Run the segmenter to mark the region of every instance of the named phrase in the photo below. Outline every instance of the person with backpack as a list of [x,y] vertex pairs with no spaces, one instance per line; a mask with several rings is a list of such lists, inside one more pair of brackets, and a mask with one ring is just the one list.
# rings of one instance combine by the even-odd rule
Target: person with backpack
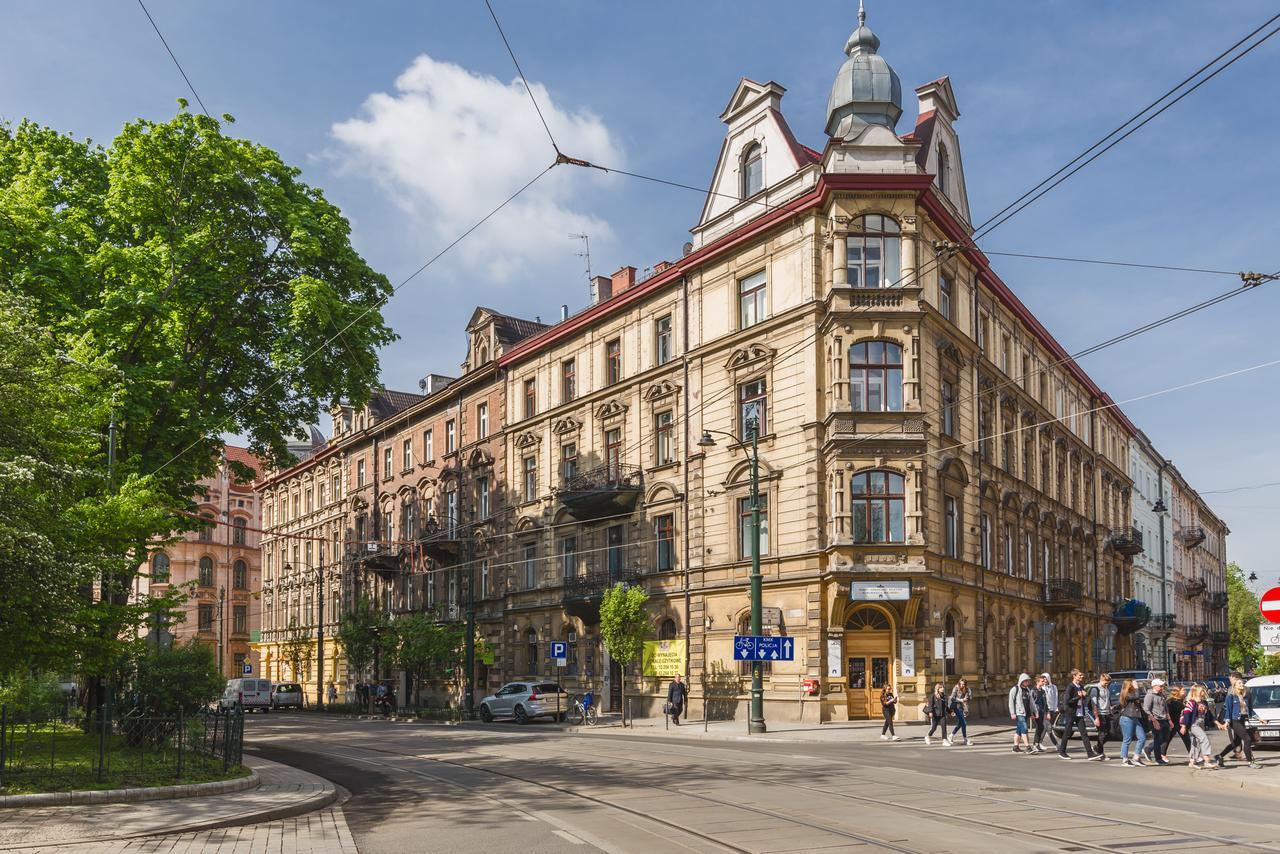
[[1242,749],[1249,767],[1255,769],[1262,768],[1261,764],[1255,761],[1252,750],[1252,736],[1245,723],[1253,712],[1247,695],[1244,680],[1240,678],[1233,678],[1231,688],[1227,693],[1223,707],[1220,728],[1229,730],[1232,736],[1231,743],[1215,757],[1215,763],[1218,768],[1225,767],[1224,756],[1234,750]]
[[1188,732],[1184,732],[1180,724],[1185,705],[1190,701],[1190,695],[1194,688],[1184,690],[1183,688],[1174,686],[1167,693],[1167,705],[1169,710],[1170,720],[1174,725],[1170,727],[1164,742],[1163,753],[1167,758],[1173,738],[1179,736],[1188,752],[1192,751],[1192,737]]
[[893,722],[898,702],[898,698],[890,684],[886,683],[880,695],[880,700],[884,721],[880,738],[884,740],[899,741],[900,737],[896,736]]
[[1032,753],[1029,737],[1029,718],[1034,712],[1034,702],[1030,686],[1030,676],[1026,673],[1020,673],[1017,682],[1010,690],[1008,696],[1008,706],[1010,717],[1015,723],[1012,752],[1021,754],[1024,746],[1028,754]]
[[[1132,679],[1126,679],[1119,696],[1119,723],[1122,737],[1121,748],[1122,767],[1136,767],[1145,765],[1144,750],[1147,738],[1146,731],[1142,725],[1143,716],[1142,699],[1137,682]],[[1133,757],[1130,756],[1130,746],[1136,737],[1137,742]]]
[[926,745],[932,745],[932,735],[940,728],[945,740],[947,733],[947,719],[948,705],[944,683],[937,683],[927,705],[926,710],[931,723],[930,729],[924,739]]
[[1060,758],[1067,759],[1075,758],[1068,754],[1067,746],[1073,732],[1078,730],[1089,760],[1094,759],[1093,745],[1089,737],[1087,712],[1088,702],[1088,693],[1083,684],[1083,672],[1074,668],[1070,671],[1071,683],[1062,690],[1059,716],[1063,722],[1063,731],[1058,744],[1058,753]]
[[951,690],[949,701],[949,709],[956,719],[956,723],[950,736],[944,738],[944,742],[950,747],[953,743],[957,732],[961,735],[963,745],[968,746],[972,743],[967,735],[967,717],[972,694],[965,681],[962,677]]
[[1164,740],[1171,723],[1169,715],[1167,699],[1164,693],[1165,683],[1162,679],[1157,678],[1152,680],[1150,689],[1145,696],[1143,702],[1144,713],[1151,727],[1151,741],[1153,745],[1154,760],[1157,765],[1169,765],[1164,756]]
[[1104,673],[1099,676],[1098,684],[1089,690],[1089,699],[1088,712],[1092,717],[1096,732],[1097,760],[1106,762],[1105,746],[1110,737],[1112,716],[1111,701],[1109,686],[1111,679],[1110,674]]
[[1216,724],[1220,726],[1214,717],[1213,708],[1206,689],[1202,686],[1195,686],[1188,691],[1179,720],[1179,729],[1183,737],[1190,740],[1188,768],[1206,768],[1212,753],[1212,744],[1207,732],[1207,727]]

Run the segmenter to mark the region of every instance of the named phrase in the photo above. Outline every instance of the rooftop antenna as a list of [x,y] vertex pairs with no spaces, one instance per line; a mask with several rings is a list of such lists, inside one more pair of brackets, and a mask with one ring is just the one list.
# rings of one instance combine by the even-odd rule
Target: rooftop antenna
[[589,284],[592,279],[589,240],[589,236],[585,232],[580,234],[572,234],[568,235],[569,239],[575,239],[583,241],[583,251],[574,254],[578,257],[584,258],[586,267],[585,274]]

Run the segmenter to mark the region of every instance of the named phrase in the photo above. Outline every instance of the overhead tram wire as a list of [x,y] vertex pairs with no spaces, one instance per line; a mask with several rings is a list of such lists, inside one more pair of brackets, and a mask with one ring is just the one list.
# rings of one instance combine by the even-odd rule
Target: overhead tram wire
[[525,89],[558,158],[562,155],[556,140],[542,111],[532,91],[531,87],[497,16],[490,0],[483,0],[490,14],[505,47],[520,77]]
[[1076,263],[1168,271],[1230,276],[1237,277],[1242,274],[1238,271],[1223,270],[1120,261],[1010,252],[981,249],[983,255]]

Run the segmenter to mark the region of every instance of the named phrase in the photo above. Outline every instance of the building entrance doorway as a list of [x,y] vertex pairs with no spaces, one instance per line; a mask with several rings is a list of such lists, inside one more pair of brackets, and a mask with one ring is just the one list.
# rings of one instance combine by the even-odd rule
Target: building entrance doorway
[[846,622],[844,642],[844,653],[847,682],[847,710],[849,719],[875,719],[882,716],[878,697],[885,686],[891,684],[894,670],[893,627],[889,615],[876,606],[863,606],[854,611]]

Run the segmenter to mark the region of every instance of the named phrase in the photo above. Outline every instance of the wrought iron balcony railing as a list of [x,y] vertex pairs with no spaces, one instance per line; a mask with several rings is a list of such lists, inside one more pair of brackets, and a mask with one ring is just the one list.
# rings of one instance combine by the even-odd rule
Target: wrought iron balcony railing
[[1063,579],[1056,579],[1048,582],[1045,589],[1045,602],[1046,608],[1056,610],[1072,610],[1081,606],[1083,602],[1083,585],[1078,581]]
[[1210,640],[1213,645],[1218,646],[1226,646],[1229,642],[1230,636],[1228,631],[1212,631],[1210,634]]
[[1203,594],[1206,590],[1207,586],[1205,581],[1201,579],[1196,579],[1192,578],[1184,583],[1184,590],[1187,598],[1194,598]]
[[1157,632],[1168,632],[1176,629],[1176,618],[1174,614],[1159,614],[1152,617],[1147,626],[1148,631]]
[[605,591],[620,582],[633,586],[639,584],[642,576],[639,572],[619,569],[611,570],[606,569],[593,571],[565,578],[563,584],[562,604],[567,614],[584,620],[587,624],[599,622],[599,608]]
[[1207,595],[1206,602],[1207,607],[1212,609],[1219,610],[1227,607],[1229,602],[1229,594],[1225,591],[1215,591]]
[[635,509],[643,488],[643,475],[640,467],[617,464],[609,464],[571,476],[557,492],[557,498],[573,518],[579,521],[591,521],[613,516],[624,516]]
[[1120,634],[1131,634],[1147,626],[1151,618],[1151,608],[1145,603],[1136,599],[1130,599],[1117,602],[1111,619]]
[[1125,555],[1136,555],[1144,552],[1143,537],[1142,532],[1128,525],[1128,527],[1113,529],[1110,533],[1109,540],[1114,550]]
[[1187,548],[1191,548],[1203,542],[1206,538],[1206,533],[1203,527],[1199,526],[1187,526],[1180,529],[1177,535],[1180,542]]
[[1186,627],[1185,632],[1188,644],[1197,644],[1205,640],[1209,635],[1209,626],[1206,624],[1191,624]]
[[470,536],[470,529],[460,523],[460,514],[447,512],[424,517],[421,532],[418,539],[427,555],[440,562],[448,562],[459,557],[464,547],[466,537]]

